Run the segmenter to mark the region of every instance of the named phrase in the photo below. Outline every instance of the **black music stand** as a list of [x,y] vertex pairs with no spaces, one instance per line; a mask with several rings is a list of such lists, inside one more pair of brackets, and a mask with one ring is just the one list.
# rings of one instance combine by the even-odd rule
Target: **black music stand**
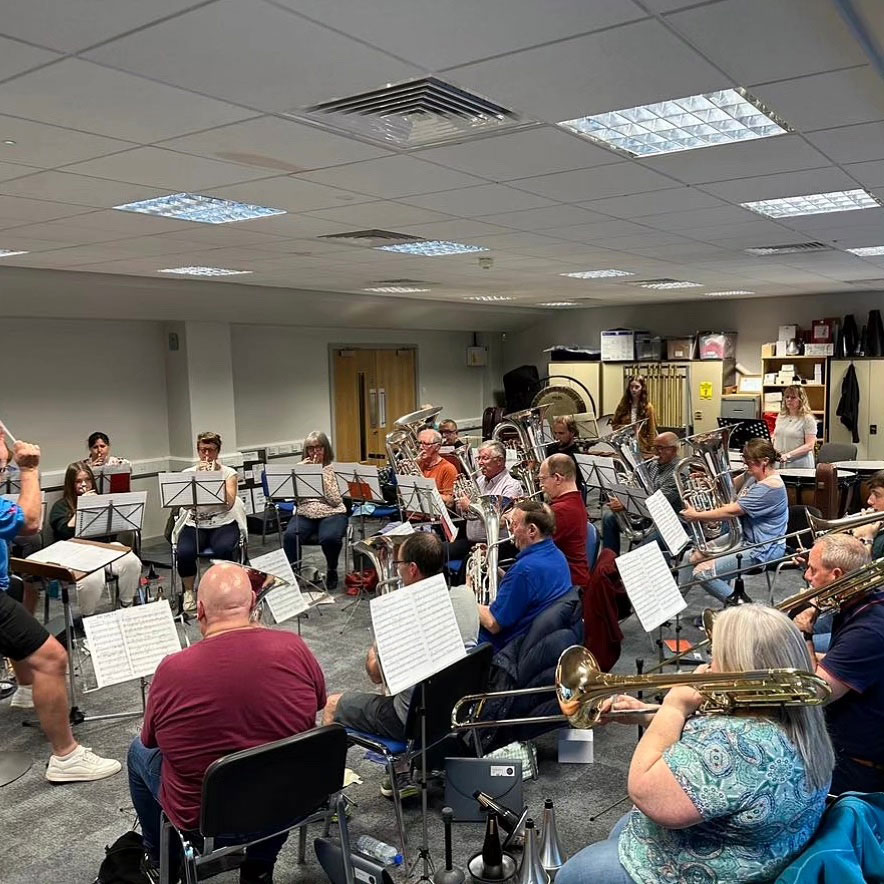
[[126,493],[131,490],[131,480],[132,468],[131,464],[104,464],[104,465],[92,467],[93,474],[96,482],[96,490],[99,494]]
[[78,501],[76,513],[75,536],[83,539],[108,537],[123,532],[132,532],[136,554],[140,553],[143,521],[147,498],[147,491],[103,494],[81,497]]
[[740,418],[718,417],[717,419],[719,428],[733,427],[729,440],[728,446],[729,450],[742,450],[743,446],[752,438],[762,438],[770,441],[771,437],[769,428],[765,420],[759,419],[752,419],[748,420]]

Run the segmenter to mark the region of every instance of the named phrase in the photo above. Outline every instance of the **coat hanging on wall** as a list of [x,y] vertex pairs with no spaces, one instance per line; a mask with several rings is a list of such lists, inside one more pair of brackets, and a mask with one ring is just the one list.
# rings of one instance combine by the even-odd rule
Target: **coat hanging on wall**
[[855,368],[852,363],[843,377],[841,388],[841,394],[836,413],[845,427],[851,431],[853,444],[860,441],[858,429],[860,391]]

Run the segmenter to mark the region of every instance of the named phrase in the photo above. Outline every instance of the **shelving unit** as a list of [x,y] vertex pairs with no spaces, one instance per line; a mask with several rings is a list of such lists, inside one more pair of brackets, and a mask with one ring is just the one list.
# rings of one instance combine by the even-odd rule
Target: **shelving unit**
[[[820,443],[828,439],[827,408],[827,387],[829,376],[829,357],[821,356],[785,356],[783,357],[762,357],[762,375],[778,372],[783,365],[792,363],[798,376],[812,381],[802,384],[813,412],[822,430],[818,436]],[[780,391],[790,384],[763,384],[762,412],[779,411],[779,408],[773,409],[766,404],[766,394]],[[821,365],[822,383],[813,383],[812,380],[815,376],[816,365]]]

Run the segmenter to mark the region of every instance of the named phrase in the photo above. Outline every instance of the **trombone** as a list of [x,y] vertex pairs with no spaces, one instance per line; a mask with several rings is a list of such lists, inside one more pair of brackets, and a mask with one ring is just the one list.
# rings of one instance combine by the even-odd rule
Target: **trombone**
[[[831,690],[825,680],[807,671],[789,668],[717,673],[711,672],[658,675],[619,676],[601,671],[593,655],[581,645],[573,645],[561,654],[556,668],[555,685],[469,695],[458,700],[452,711],[452,729],[462,730],[533,724],[546,724],[567,721],[575,728],[588,729],[600,723],[602,701],[616,694],[656,689],[665,689],[684,684],[692,686],[704,699],[699,711],[703,713],[731,714],[749,708],[780,708],[790,706],[820,705],[828,700]],[[562,714],[479,721],[486,702],[493,699],[556,692]]]

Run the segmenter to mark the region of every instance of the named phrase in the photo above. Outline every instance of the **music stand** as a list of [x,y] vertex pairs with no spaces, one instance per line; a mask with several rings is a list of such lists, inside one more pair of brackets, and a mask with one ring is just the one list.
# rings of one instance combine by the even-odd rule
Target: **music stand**
[[728,450],[741,450],[747,441],[753,438],[761,438],[771,441],[771,436],[768,424],[763,419],[752,419],[748,420],[740,418],[718,417],[717,419],[719,428],[728,427],[733,427],[729,440]]
[[131,532],[134,536],[136,550],[140,550],[142,529],[147,497],[147,491],[108,494],[84,495],[77,500],[75,536],[85,538],[107,537],[122,532]]
[[599,489],[607,494],[608,498],[617,497],[623,504],[628,514],[637,515],[649,520],[652,519],[645,503],[648,495],[643,489],[622,483],[617,473],[613,460],[607,457],[592,455],[576,454],[575,458],[586,487]]
[[284,550],[280,549],[253,559],[249,566],[241,565],[247,572],[257,597],[253,615],[259,622],[262,618],[264,609],[268,609],[277,625],[293,617],[297,618],[298,634],[301,635],[301,618],[308,615],[309,609],[313,606],[302,595],[298,581],[286,556]]
[[0,475],[0,494],[7,495],[18,495],[21,490],[21,481],[20,472],[14,464],[10,463],[7,468],[6,472]]
[[125,493],[131,491],[131,484],[132,464],[126,463],[124,464],[106,464],[92,467],[92,471],[95,478],[96,490],[98,494]]

